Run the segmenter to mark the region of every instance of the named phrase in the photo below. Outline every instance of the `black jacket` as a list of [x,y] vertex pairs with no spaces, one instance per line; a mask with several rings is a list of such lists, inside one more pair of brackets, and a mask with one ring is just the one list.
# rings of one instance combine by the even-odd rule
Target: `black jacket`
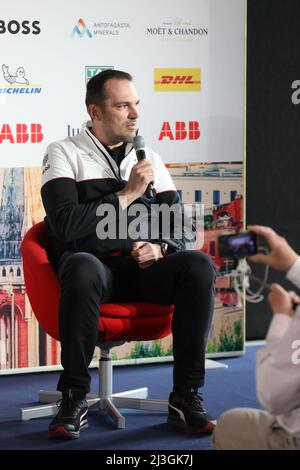
[[[47,217],[45,219],[49,237],[48,255],[52,263],[56,265],[58,260],[64,251],[85,251],[100,257],[115,251],[122,251],[124,255],[130,252],[134,238],[129,234],[120,236],[119,225],[120,214],[122,219],[127,215],[127,226],[138,217],[131,214],[134,204],[140,204],[147,210],[148,216],[140,218],[144,236],[148,230],[148,235],[139,238],[153,242],[164,241],[168,242],[168,253],[185,249],[185,242],[178,230],[174,233],[172,229],[167,239],[163,234],[159,225],[158,236],[152,238],[149,226],[149,215],[152,209],[158,205],[164,204],[170,207],[181,207],[180,199],[170,175],[160,157],[150,149],[146,149],[147,158],[152,162],[155,174],[154,195],[150,200],[144,195],[129,206],[125,212],[121,209],[116,193],[125,187],[132,167],[137,163],[137,158],[131,143],[126,145],[125,156],[119,167],[104,147],[90,132],[88,128],[84,128],[77,136],[68,138],[51,144],[47,149],[43,164],[41,194]],[[106,207],[110,207],[116,215],[116,234],[105,239],[97,237],[97,228],[103,227],[107,214],[98,215]]]

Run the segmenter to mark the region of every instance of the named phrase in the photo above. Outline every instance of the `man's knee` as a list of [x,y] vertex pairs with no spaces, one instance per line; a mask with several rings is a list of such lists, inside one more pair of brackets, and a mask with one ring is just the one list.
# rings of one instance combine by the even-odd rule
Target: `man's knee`
[[211,283],[213,283],[215,279],[216,273],[215,265],[211,259],[208,255],[200,251],[194,251],[186,251],[182,252],[186,266],[188,266],[189,270],[196,278],[205,279]]
[[213,448],[219,450],[226,449],[228,444],[228,439],[231,439],[235,433],[239,434],[239,429],[241,429],[241,425],[246,427],[245,419],[246,409],[240,408],[236,408],[227,411],[222,414],[219,418],[216,426],[213,432],[212,439],[212,444]]
[[214,429],[212,436],[212,447],[215,449],[220,450],[224,448],[224,438],[228,433],[231,420],[231,415],[234,410],[230,410],[222,414],[218,420],[216,427]]
[[70,283],[77,289],[81,291],[92,287],[96,284],[101,283],[101,278],[105,275],[102,263],[94,256],[88,253],[74,253],[68,257],[68,259],[64,262],[66,263],[63,269],[61,280]]

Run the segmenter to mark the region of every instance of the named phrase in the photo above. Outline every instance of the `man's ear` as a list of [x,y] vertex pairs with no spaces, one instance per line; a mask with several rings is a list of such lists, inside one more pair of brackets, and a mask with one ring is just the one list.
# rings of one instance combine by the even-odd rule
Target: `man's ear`
[[94,104],[90,104],[87,109],[88,113],[90,116],[92,121],[97,120],[97,121],[101,121],[102,119],[102,113],[100,107]]

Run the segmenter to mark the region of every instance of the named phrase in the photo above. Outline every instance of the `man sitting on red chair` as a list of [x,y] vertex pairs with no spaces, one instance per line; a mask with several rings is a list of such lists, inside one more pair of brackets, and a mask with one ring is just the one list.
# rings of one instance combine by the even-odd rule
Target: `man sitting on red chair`
[[[99,324],[99,304],[109,302],[148,302],[162,304],[174,304],[172,328],[174,361],[173,389],[169,397],[169,424],[182,426],[187,432],[196,433],[212,432],[214,426],[212,419],[203,407],[203,399],[197,388],[204,386],[206,342],[213,311],[215,269],[209,257],[202,252],[185,249],[185,239],[173,231],[167,239],[161,236],[156,239],[142,236],[135,240],[131,232],[126,238],[118,236],[121,214],[127,214],[127,223],[135,219],[130,211],[136,205],[151,211],[153,205],[181,206],[179,197],[171,178],[160,157],[150,149],[146,147],[146,159],[139,161],[132,143],[137,131],[138,107],[139,100],[130,75],[122,71],[108,70],[93,77],[87,84],[86,105],[91,119],[78,135],[50,144],[44,157],[41,195],[47,216],[45,220],[49,239],[49,258],[56,270],[61,284],[61,295],[59,319],[62,371],[57,387],[64,395],[59,412],[50,425],[49,437],[78,438],[81,429],[87,425],[87,404],[85,397],[90,388],[89,366],[97,340]],[[139,218],[141,233],[148,228],[149,218]],[[102,236],[106,224],[111,231],[108,237]],[[147,192],[152,181],[153,194]],[[116,252],[121,252],[121,256],[109,256]],[[109,218],[104,211],[111,208]]]

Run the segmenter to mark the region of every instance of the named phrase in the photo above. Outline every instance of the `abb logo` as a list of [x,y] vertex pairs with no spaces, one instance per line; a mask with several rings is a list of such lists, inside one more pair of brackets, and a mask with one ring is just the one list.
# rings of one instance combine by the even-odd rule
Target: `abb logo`
[[182,76],[176,75],[178,76],[166,75],[162,75],[160,83],[163,84],[192,84],[197,83],[193,80],[193,76],[192,75],[186,76]]
[[159,140],[164,140],[162,139],[167,138],[170,140],[198,140],[201,134],[199,127],[199,121],[190,121],[187,123],[183,121],[176,121],[175,126],[172,131],[171,124],[167,121],[163,122],[163,123],[159,137]]
[[28,142],[35,143],[40,143],[43,139],[44,136],[42,132],[42,128],[41,124],[35,123],[28,125],[20,123],[15,125],[15,133],[13,133],[9,124],[3,124],[0,133],[0,144],[6,140],[13,144],[14,143],[20,144]]

